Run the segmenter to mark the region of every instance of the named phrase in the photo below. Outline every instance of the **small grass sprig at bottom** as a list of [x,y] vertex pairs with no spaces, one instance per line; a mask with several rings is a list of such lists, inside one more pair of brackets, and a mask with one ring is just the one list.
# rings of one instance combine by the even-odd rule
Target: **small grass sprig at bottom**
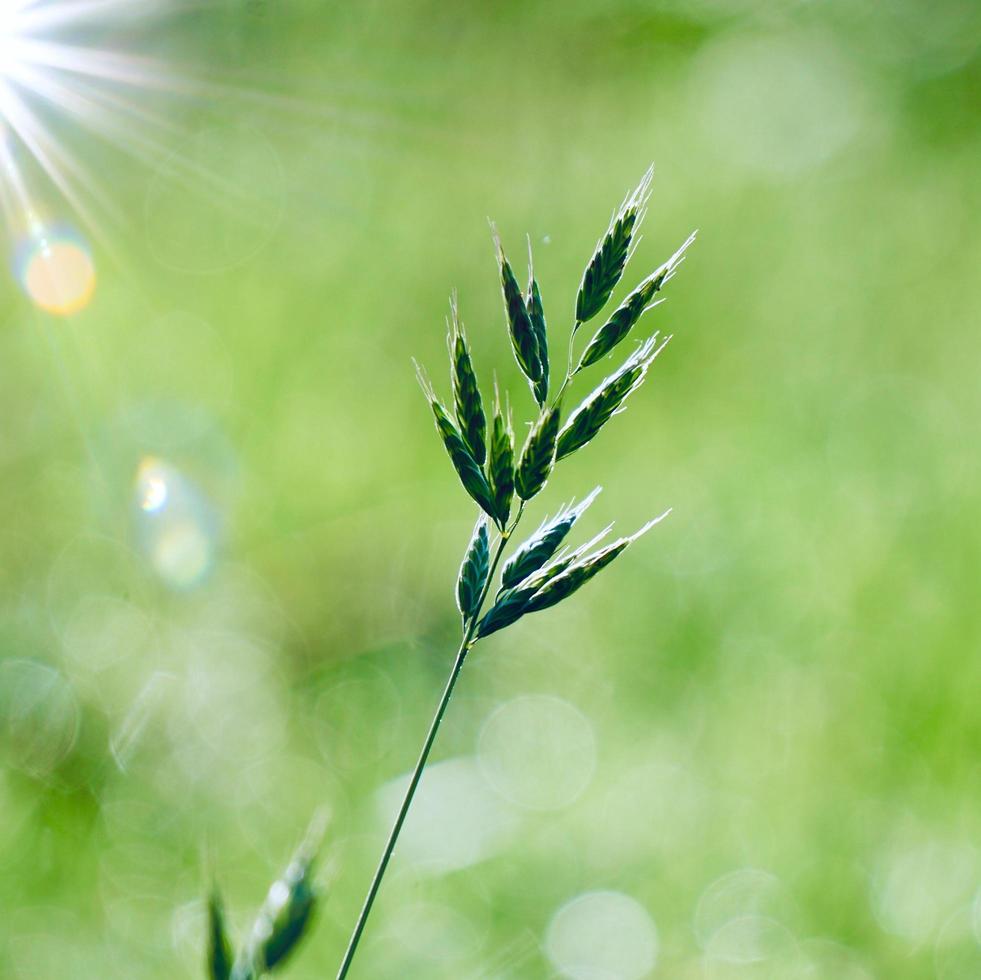
[[314,879],[314,870],[324,826],[324,815],[317,815],[304,841],[283,873],[273,883],[237,956],[233,955],[223,900],[217,885],[213,884],[208,901],[208,920],[207,973],[210,980],[255,980],[280,968],[293,953],[308,930],[319,896]]

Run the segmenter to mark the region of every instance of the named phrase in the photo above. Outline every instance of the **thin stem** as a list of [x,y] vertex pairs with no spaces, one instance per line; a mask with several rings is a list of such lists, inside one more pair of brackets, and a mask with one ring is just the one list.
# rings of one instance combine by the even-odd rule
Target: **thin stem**
[[388,839],[337,975],[337,980],[343,980],[347,975],[379,889],[420,781],[430,753],[460,674],[468,652],[477,641],[474,637],[481,611],[508,540],[520,521],[525,506],[522,500],[512,525],[501,532],[490,569],[475,612],[469,621],[456,654],[450,674],[411,777],[409,785]]
[[574,338],[581,324],[577,319],[570,334],[568,347],[567,364],[566,373],[561,385],[553,401],[553,408],[560,401],[566,389],[572,380],[574,373],[573,367],[574,353]]
[[373,879],[337,976],[337,980],[346,977],[374,902],[417,788],[428,757],[463,665],[469,642],[465,637],[456,655],[452,669],[427,735],[403,801]]
[[[460,674],[468,652],[477,641],[474,637],[482,609],[493,582],[498,565],[511,535],[519,524],[524,511],[525,501],[521,501],[512,523],[501,530],[489,572],[474,613],[467,623],[448,680],[432,721],[399,811],[373,879],[337,976],[337,980],[343,980],[347,975],[379,889],[420,781],[430,753]],[[574,339],[580,324],[577,320],[570,335],[565,377],[553,402],[553,407],[557,405],[573,377]],[[539,412],[539,419],[544,413],[543,406]]]

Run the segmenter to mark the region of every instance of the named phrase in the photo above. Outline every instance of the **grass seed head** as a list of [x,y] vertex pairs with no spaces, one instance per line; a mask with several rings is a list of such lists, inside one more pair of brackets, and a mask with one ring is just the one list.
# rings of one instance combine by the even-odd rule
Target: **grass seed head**
[[543,488],[554,465],[556,454],[556,443],[560,422],[560,405],[557,404],[541,415],[531,430],[523,448],[515,479],[516,492],[524,500],[530,500]]
[[575,373],[596,362],[605,356],[624,339],[645,312],[662,301],[654,301],[654,297],[673,276],[684,258],[684,253],[694,240],[693,233],[674,254],[630,294],[593,337],[584,352]]
[[477,638],[484,638],[515,623],[525,612],[529,603],[539,586],[535,584],[521,586],[505,590],[498,594],[492,607],[480,622],[477,633]]
[[274,883],[268,895],[262,923],[264,939],[262,943],[262,962],[267,970],[274,970],[293,952],[308,926],[316,901],[316,894],[311,881],[311,861],[299,858],[292,862],[281,879]]
[[631,253],[636,231],[643,217],[650,192],[653,175],[653,164],[644,175],[639,185],[624,201],[620,208],[614,215],[607,231],[598,243],[593,256],[585,270],[576,301],[576,325],[589,321],[602,310],[620,279]]
[[536,591],[524,608],[523,612],[528,613],[539,611],[550,607],[569,597],[610,564],[632,543],[667,516],[668,511],[664,513],[630,536],[621,538],[594,553],[578,559],[562,572],[552,578]]
[[470,348],[458,314],[455,294],[451,299],[451,315],[448,342],[451,364],[451,376],[457,422],[462,436],[469,451],[478,465],[483,465],[486,457],[486,419],[476,376],[473,367]]
[[574,507],[562,508],[554,518],[543,522],[533,535],[521,545],[504,565],[502,573],[502,589],[510,588],[522,582],[545,565],[555,554],[579,518],[589,506],[601,490],[598,486],[582,503]]
[[580,560],[593,549],[597,547],[609,534],[613,527],[612,522],[599,532],[587,542],[570,551],[564,548],[558,553],[554,559],[526,580],[524,584],[530,587],[534,585],[537,590]]
[[323,831],[323,816],[318,816],[303,843],[282,875],[272,885],[254,923],[248,940],[233,968],[230,980],[251,980],[280,967],[295,950],[308,929],[318,898],[318,893],[313,880],[313,870]]
[[609,564],[625,550],[629,542],[625,539],[620,539],[595,554],[572,565],[541,588],[530,601],[526,611],[540,611],[558,603],[572,594]]
[[577,407],[559,433],[556,454],[556,459],[562,459],[586,445],[613,416],[621,411],[626,398],[641,385],[653,360],[671,338],[669,337],[656,346],[657,334],[650,338],[613,374],[609,376]]
[[522,293],[509,263],[505,256],[495,229],[494,238],[499,260],[503,296],[510,337],[514,354],[519,366],[534,390],[536,384],[541,380],[543,373],[537,336]]
[[548,351],[547,327],[539,285],[534,275],[530,236],[528,240],[529,260],[529,280],[525,300],[527,311],[533,327],[538,347],[538,353],[541,366],[541,377],[532,387],[538,406],[543,407],[547,401],[549,389],[549,375],[550,369]]
[[465,490],[491,518],[496,517],[496,511],[487,479],[468,448],[460,432],[437,396],[425,375],[417,364],[417,376],[433,412],[437,430],[449,457]]
[[223,901],[216,884],[214,885],[208,899],[209,938],[208,947],[208,972],[210,980],[229,980],[232,968],[233,956],[226,925]]
[[487,468],[489,485],[497,519],[499,526],[503,528],[509,519],[514,490],[514,436],[510,418],[510,408],[502,409],[499,393],[495,381],[495,404]]
[[481,597],[488,578],[490,557],[489,535],[486,516],[481,515],[477,522],[459,572],[457,584],[457,599],[458,607],[465,623],[469,622],[478,610]]
[[633,535],[621,538],[591,554],[586,553],[608,534],[610,527],[570,554],[562,555],[527,578],[517,586],[503,589],[498,595],[493,606],[479,624],[478,638],[483,638],[509,626],[525,615],[546,609],[569,597],[614,560],[634,541],[666,516],[668,511],[646,525]]

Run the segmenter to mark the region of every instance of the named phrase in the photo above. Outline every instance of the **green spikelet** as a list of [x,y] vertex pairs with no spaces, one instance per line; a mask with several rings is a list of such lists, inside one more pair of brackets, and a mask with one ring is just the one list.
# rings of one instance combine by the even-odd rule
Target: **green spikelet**
[[494,237],[500,268],[502,288],[507,319],[512,346],[518,364],[534,390],[535,384],[542,379],[542,369],[536,333],[519,286],[510,265],[505,256],[495,230]]
[[598,243],[593,256],[585,270],[576,301],[576,316],[577,326],[590,320],[605,306],[613,290],[619,281],[630,255],[635,232],[642,219],[650,191],[653,174],[653,165],[645,174],[635,191],[627,197],[613,218],[607,231]]
[[232,968],[233,956],[226,928],[223,902],[216,884],[212,889],[208,901],[209,936],[208,949],[208,972],[210,980],[229,980]]
[[465,490],[487,514],[494,518],[496,513],[489,485],[486,478],[467,447],[460,432],[435,394],[431,386],[417,366],[417,371],[420,383],[433,411],[436,427],[448,455]]
[[562,459],[586,445],[613,416],[621,409],[626,398],[642,383],[651,364],[671,337],[667,338],[655,349],[656,335],[644,343],[617,372],[607,378],[577,407],[559,433],[556,455],[556,459]]
[[315,825],[281,877],[272,885],[254,923],[247,943],[236,962],[230,980],[250,980],[280,967],[295,950],[308,928],[319,896],[313,884],[313,869],[322,828]]
[[293,952],[308,926],[316,901],[316,894],[310,880],[311,865],[309,860],[297,859],[289,867],[284,875],[273,887],[268,898],[266,911],[269,931],[262,945],[262,960],[267,970],[276,969]]
[[478,637],[483,638],[509,626],[525,615],[551,607],[573,594],[614,560],[633,542],[666,517],[670,510],[646,525],[630,537],[621,538],[591,555],[585,553],[608,533],[609,527],[570,555],[559,558],[532,575],[518,586],[502,590],[497,597],[495,603],[479,624]]
[[508,589],[518,584],[543,567],[555,554],[579,518],[594,500],[601,489],[597,487],[582,503],[575,507],[564,508],[552,519],[543,523],[533,535],[519,547],[503,567],[501,584],[503,589]]
[[523,587],[533,588],[537,591],[550,581],[580,560],[593,548],[600,544],[613,528],[611,523],[586,543],[571,551],[561,550],[554,559],[530,576],[522,583]]
[[482,515],[478,520],[459,572],[456,591],[458,607],[465,623],[469,622],[477,612],[488,577],[490,556],[489,537],[486,517]]
[[608,546],[597,553],[572,566],[549,582],[530,600],[526,612],[539,611],[556,604],[572,594],[609,564],[625,550],[628,544],[628,540],[622,539]]
[[510,419],[510,411],[502,411],[499,393],[495,382],[495,405],[487,470],[492,499],[498,525],[503,529],[509,519],[514,490],[514,437]]
[[498,594],[494,605],[482,619],[478,628],[478,638],[484,638],[515,623],[525,612],[531,599],[539,585],[533,585],[504,590]]
[[478,384],[472,363],[470,348],[458,314],[455,294],[451,299],[451,320],[448,341],[451,364],[451,377],[458,426],[467,448],[478,465],[483,465],[486,457],[486,419]]
[[652,302],[664,284],[671,279],[684,258],[684,253],[694,240],[693,233],[670,259],[661,266],[632,292],[593,337],[583,354],[575,373],[601,359],[623,340],[645,312],[660,301]]
[[541,377],[532,387],[538,406],[543,407],[547,401],[549,389],[549,364],[547,330],[544,310],[538,283],[534,275],[530,236],[528,241],[529,259],[529,280],[525,300],[527,310],[535,335],[541,367]]
[[543,488],[553,467],[556,456],[556,440],[558,435],[560,420],[560,406],[556,405],[541,416],[531,431],[523,448],[515,479],[516,492],[524,500],[530,500]]
[[630,537],[621,538],[591,555],[578,560],[559,574],[552,578],[538,590],[528,602],[523,611],[527,613],[539,611],[551,607],[573,594],[617,558],[634,541],[667,516],[667,512],[646,525]]

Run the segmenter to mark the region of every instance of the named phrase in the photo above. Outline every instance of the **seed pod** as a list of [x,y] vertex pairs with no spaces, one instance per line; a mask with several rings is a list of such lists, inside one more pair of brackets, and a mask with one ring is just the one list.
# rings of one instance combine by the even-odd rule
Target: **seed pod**
[[514,353],[519,366],[534,389],[535,384],[542,378],[542,369],[536,333],[523,297],[510,265],[505,256],[495,230],[494,238],[499,260],[503,295],[510,336]]
[[495,382],[495,405],[487,469],[490,489],[498,525],[503,529],[509,518],[514,489],[514,436],[510,419],[510,411],[502,412],[499,393]]
[[478,520],[459,572],[457,586],[457,597],[458,607],[465,623],[469,622],[477,612],[488,577],[490,555],[489,538],[486,518],[482,515]]
[[483,510],[493,518],[496,513],[489,486],[486,478],[467,447],[458,429],[435,394],[431,386],[417,366],[417,371],[420,383],[433,411],[437,429],[452,463],[464,488]]
[[643,217],[653,178],[653,165],[645,174],[635,191],[627,197],[612,219],[608,230],[600,240],[583,276],[576,302],[576,326],[593,318],[605,305],[622,275],[625,266],[630,256],[634,234]]
[[582,503],[575,507],[564,508],[552,519],[543,523],[533,535],[519,547],[503,567],[502,576],[502,588],[506,589],[515,586],[543,567],[554,555],[579,518],[594,500],[601,488],[597,487]]
[[212,889],[208,902],[209,931],[208,954],[208,969],[210,980],[229,980],[232,968],[233,956],[226,928],[223,902],[216,884]]
[[651,302],[663,285],[671,279],[684,258],[684,253],[694,240],[694,232],[670,258],[632,292],[593,337],[583,354],[574,374],[601,359],[623,340],[645,312],[661,301]]
[[457,422],[462,436],[467,447],[477,464],[482,466],[486,457],[486,420],[478,384],[473,367],[469,345],[458,315],[455,294],[451,299],[451,323],[448,341],[451,363],[451,375]]
[[577,561],[560,574],[554,577],[538,590],[525,606],[523,612],[528,613],[543,610],[558,603],[574,593],[614,560],[632,543],[667,516],[668,511],[646,525],[630,537],[621,538],[595,553]]
[[656,335],[643,344],[625,363],[619,370],[604,380],[575,410],[559,433],[556,455],[557,460],[564,458],[587,444],[611,417],[620,411],[626,398],[642,383],[653,360],[671,338],[667,338],[655,349]]
[[517,494],[524,500],[531,500],[544,486],[555,462],[556,444],[560,420],[560,406],[556,405],[541,416],[533,427],[523,448],[516,474],[515,483]]
[[547,401],[549,386],[549,366],[547,328],[539,286],[534,275],[530,236],[528,241],[529,255],[529,282],[526,293],[525,304],[534,330],[541,367],[541,377],[532,387],[538,406],[543,407]]

